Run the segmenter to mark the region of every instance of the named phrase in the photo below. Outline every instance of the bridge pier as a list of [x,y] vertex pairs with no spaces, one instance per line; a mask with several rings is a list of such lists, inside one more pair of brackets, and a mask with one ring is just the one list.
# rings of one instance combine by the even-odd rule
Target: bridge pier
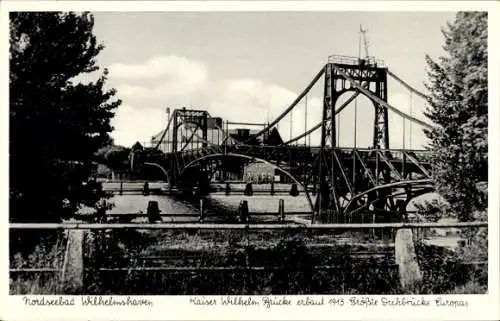
[[205,218],[204,204],[204,200],[205,199],[201,198],[200,199],[199,207],[200,215],[199,221],[202,222],[203,222]]
[[336,217],[334,217],[334,210],[331,206],[329,190],[325,183],[319,185],[318,197],[316,199],[315,209],[318,213],[318,218],[320,223],[336,223]]
[[145,182],[143,188],[143,194],[144,196],[148,196],[150,194],[149,183],[147,182]]
[[280,220],[283,224],[285,221],[285,216],[284,205],[284,201],[285,200],[281,199],[279,201],[279,207],[278,211],[279,211]]
[[196,196],[199,197],[203,197],[210,193],[210,183],[207,177],[200,177],[198,181],[198,187],[196,191]]
[[147,213],[148,219],[150,223],[154,223],[160,221],[161,223],[162,219],[160,215],[160,210],[157,201],[149,201],[148,204]]
[[240,222],[243,223],[247,223],[248,221],[249,214],[248,201],[244,200],[243,199],[240,203],[239,208],[239,214]]
[[247,196],[252,196],[253,194],[253,192],[252,183],[247,183],[245,188],[244,195]]
[[84,279],[83,281],[84,273],[83,252],[84,230],[75,230],[68,230],[68,237],[63,266],[60,286],[62,291],[69,294],[80,293],[83,289]]

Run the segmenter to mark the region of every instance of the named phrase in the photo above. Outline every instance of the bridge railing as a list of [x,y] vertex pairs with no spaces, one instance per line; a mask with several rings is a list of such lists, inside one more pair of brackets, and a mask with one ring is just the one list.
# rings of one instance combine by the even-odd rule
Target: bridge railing
[[262,230],[286,230],[309,231],[324,231],[347,230],[372,229],[388,229],[386,228],[401,229],[434,228],[475,228],[488,227],[488,222],[454,222],[450,223],[444,222],[396,223],[342,223],[322,224],[302,225],[290,223],[286,224],[226,224],[216,223],[212,224],[204,223],[131,223],[127,224],[113,223],[94,223],[72,222],[67,222],[63,223],[9,223],[9,229],[37,230],[35,229],[50,230],[62,229],[67,230],[107,230],[118,229],[171,230],[253,230],[257,231]]
[[330,63],[350,65],[360,65],[364,63],[367,65],[381,68],[386,66],[384,61],[380,59],[376,59],[376,58],[372,56],[364,58],[355,57],[351,56],[339,55],[330,55],[328,58],[328,62]]

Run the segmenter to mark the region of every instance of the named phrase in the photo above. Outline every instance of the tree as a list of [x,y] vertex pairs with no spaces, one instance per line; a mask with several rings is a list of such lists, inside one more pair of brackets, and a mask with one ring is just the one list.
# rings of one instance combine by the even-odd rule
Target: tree
[[99,150],[97,154],[99,158],[99,162],[107,166],[112,170],[117,171],[125,171],[130,169],[129,157],[131,149],[123,146],[117,145],[109,145]]
[[93,197],[81,192],[82,185],[89,177],[93,168],[97,150],[110,142],[109,134],[112,130],[110,121],[121,100],[112,100],[116,90],[106,90],[104,86],[109,72],[105,68],[96,81],[86,83],[74,81],[76,77],[82,77],[99,70],[95,59],[104,46],[98,43],[93,33],[94,19],[90,13],[56,12],[12,12],[10,16],[10,218],[14,221],[57,221],[66,214],[74,213],[80,204],[93,205],[100,196]]
[[436,125],[426,133],[431,141],[430,147],[437,153],[433,161],[433,176],[438,190],[450,204],[452,210],[463,222],[474,218],[473,213],[484,211],[487,207],[487,179],[488,155],[487,132],[488,123],[487,40],[487,12],[461,12],[456,15],[454,23],[447,26],[447,30],[442,30],[445,40],[444,50],[448,56],[440,57],[438,62],[433,61],[430,57],[426,57],[429,68],[428,73],[430,80],[426,85],[430,92],[429,106],[426,114]]

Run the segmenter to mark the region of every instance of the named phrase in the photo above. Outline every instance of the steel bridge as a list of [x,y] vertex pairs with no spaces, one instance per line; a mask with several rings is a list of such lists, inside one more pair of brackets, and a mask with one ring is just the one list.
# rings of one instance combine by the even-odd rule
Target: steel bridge
[[[139,171],[144,166],[160,167],[171,187],[208,192],[208,186],[215,178],[222,182],[228,179],[228,173],[240,171],[247,165],[253,163],[263,163],[273,167],[304,193],[311,207],[313,221],[333,223],[361,222],[367,214],[377,222],[394,222],[400,219],[411,199],[434,190],[431,180],[429,159],[432,155],[426,150],[390,149],[388,112],[395,113],[407,121],[429,129],[428,124],[387,103],[387,78],[392,77],[412,93],[424,99],[428,98],[393,74],[381,61],[339,56],[330,56],[327,62],[295,100],[273,121],[243,140],[238,140],[221,124],[214,124],[217,131],[222,134],[222,139],[216,143],[208,139],[208,121],[211,117],[205,110],[178,109],[174,110],[155,148],[145,151],[132,151],[132,168]],[[322,121],[300,135],[278,144],[269,144],[265,142],[271,130],[298,105],[322,77],[324,82]],[[339,132],[335,118],[360,95],[365,95],[374,105],[373,139],[371,148],[343,147],[338,146]],[[321,130],[321,141],[319,146],[295,145],[296,142],[310,135],[317,130]],[[347,93],[352,94],[341,106],[336,107],[339,97]],[[164,141],[169,141],[168,150],[159,152],[159,148]]]

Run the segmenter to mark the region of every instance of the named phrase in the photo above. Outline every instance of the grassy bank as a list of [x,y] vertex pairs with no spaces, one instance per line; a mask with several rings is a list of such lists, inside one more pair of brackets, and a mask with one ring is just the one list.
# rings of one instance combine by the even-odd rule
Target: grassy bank
[[52,294],[61,293],[60,284],[61,269],[63,264],[67,237],[61,232],[56,232],[49,237],[42,237],[39,244],[35,246],[33,250],[27,253],[19,252],[11,254],[10,261],[10,269],[52,269],[55,271],[33,272],[11,272],[9,279],[9,290],[10,294]]
[[[390,293],[397,288],[397,271],[390,256],[375,259],[357,258],[351,257],[350,252],[356,250],[353,246],[343,244],[329,245],[319,236],[295,236],[271,232],[252,235],[248,240],[242,232],[201,232],[193,233],[157,232],[134,232],[126,236],[121,232],[106,236],[110,245],[115,244],[113,248],[108,247],[102,255],[87,258],[89,266],[94,266],[94,272],[89,272],[88,289],[94,294],[169,294],[174,295],[191,294],[215,295],[232,294],[313,294],[368,293]],[[166,265],[170,266],[227,267],[243,267],[238,271],[204,271],[200,272],[186,271],[103,271],[96,273],[98,267],[157,267]],[[254,267],[271,267],[275,270],[244,270],[245,266]]]
[[418,293],[429,294],[434,293],[457,294],[485,294],[488,290],[488,259],[487,236],[487,230],[483,228],[464,231],[464,234],[474,235],[469,239],[469,243],[452,250],[448,248],[430,245],[426,245],[421,242],[416,242],[416,247],[417,257],[420,267],[423,272],[423,282],[419,286]]
[[[281,232],[258,233],[247,237],[244,233],[236,231],[228,232],[198,232],[194,233],[157,231],[153,232],[121,231],[104,236],[108,245],[93,257],[87,257],[88,266],[95,269],[88,272],[87,291],[94,294],[162,294],[166,295],[283,294],[405,294],[399,286],[398,271],[390,245],[378,244],[379,256],[373,257],[354,254],[375,251],[374,245],[346,243],[340,239],[335,240],[325,235],[292,235]],[[462,261],[452,253],[440,253],[437,249],[419,244],[418,249],[420,263],[424,278],[414,293],[428,294],[465,293],[484,293],[488,279],[480,271],[485,271]],[[113,268],[128,267],[133,269],[162,267],[160,266],[185,267],[272,267],[277,269],[263,270],[241,269],[237,271],[146,271],[135,270],[97,272],[99,267]]]
[[[192,232],[153,230],[114,230],[86,233],[84,245],[85,281],[84,294],[161,294],[165,295],[282,294],[404,294],[399,285],[398,269],[394,261],[394,249],[390,243],[379,241],[374,243],[363,234],[335,235],[323,232],[310,233],[302,232],[268,231],[248,234],[244,231],[196,231]],[[487,264],[469,264],[473,262],[487,263],[487,244],[474,242],[455,251],[418,242],[416,248],[420,267],[423,273],[423,279],[414,292],[423,294],[476,293],[487,293]],[[61,268],[64,255],[65,236],[61,234],[55,241],[41,243],[32,254],[24,255],[18,254],[11,256],[10,268]],[[59,273],[11,273],[9,291],[13,294],[53,294],[59,292]],[[157,268],[166,266],[175,267],[241,267],[236,271],[140,271],[141,268]],[[101,270],[103,269],[124,268],[120,271]],[[272,268],[255,270],[251,266]],[[369,254],[378,252],[376,257]]]

